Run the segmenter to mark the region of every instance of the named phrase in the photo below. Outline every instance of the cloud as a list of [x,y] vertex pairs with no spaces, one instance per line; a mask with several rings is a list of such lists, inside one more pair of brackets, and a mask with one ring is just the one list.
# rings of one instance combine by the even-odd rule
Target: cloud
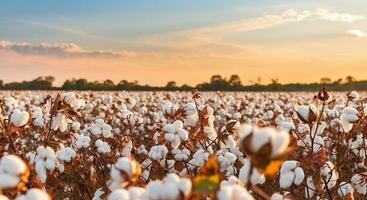
[[59,57],[85,57],[90,58],[94,57],[113,58],[132,57],[136,56],[136,52],[126,51],[122,51],[100,50],[88,50],[84,49],[76,44],[72,43],[60,43],[48,44],[50,43],[33,44],[25,42],[15,42],[4,40],[0,40],[0,50],[10,51],[25,55],[49,55]]
[[357,29],[352,29],[347,31],[346,32],[346,33],[352,36],[360,38],[366,37],[366,33],[361,30]]
[[291,22],[299,22],[307,20],[323,20],[335,22],[342,22],[351,23],[365,18],[365,16],[346,13],[333,12],[326,9],[318,8],[313,10],[303,10],[299,11],[294,9],[289,9],[278,14],[265,14],[261,16],[257,17],[240,20],[220,25],[198,29],[197,32],[202,33],[232,32],[242,32],[266,28]]

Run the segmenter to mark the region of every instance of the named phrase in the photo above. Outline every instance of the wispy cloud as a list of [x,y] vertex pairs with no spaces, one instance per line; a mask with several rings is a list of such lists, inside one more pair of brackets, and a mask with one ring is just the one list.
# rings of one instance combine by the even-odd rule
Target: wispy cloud
[[346,32],[346,33],[352,36],[360,38],[366,37],[366,33],[361,30],[357,29],[352,29],[347,31]]
[[94,57],[102,58],[100,57],[107,58],[115,58],[132,57],[136,56],[136,52],[126,51],[122,51],[100,50],[90,50],[84,49],[78,45],[73,43],[60,43],[48,44],[50,43],[33,44],[25,42],[14,42],[6,40],[0,40],[0,50],[10,51],[25,55],[49,55],[57,57],[79,57],[96,58]]
[[214,32],[216,33],[221,32],[242,32],[249,31],[266,28],[286,23],[295,22],[299,22],[307,20],[323,20],[335,22],[344,22],[349,23],[357,21],[365,18],[365,16],[346,13],[333,12],[326,9],[319,8],[312,10],[303,10],[289,9],[285,11],[278,14],[265,14],[261,16],[257,17],[240,20],[233,22],[227,23],[220,25],[202,28],[195,31],[204,34]]

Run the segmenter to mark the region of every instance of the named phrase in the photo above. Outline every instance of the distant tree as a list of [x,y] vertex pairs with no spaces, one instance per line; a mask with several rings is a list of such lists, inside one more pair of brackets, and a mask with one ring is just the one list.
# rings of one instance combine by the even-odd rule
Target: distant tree
[[49,82],[52,83],[56,80],[55,79],[53,76],[46,76],[44,79]]
[[271,84],[274,85],[279,85],[279,79],[277,78],[272,78],[271,80]]
[[220,76],[222,75],[213,75],[210,80],[211,83],[218,82],[222,82],[224,79]]
[[104,81],[103,84],[104,86],[109,87],[113,87],[114,86],[114,82],[111,80],[108,79]]
[[169,81],[166,85],[167,88],[173,88],[177,87],[177,83],[174,81]]
[[321,79],[320,77],[320,83],[323,84],[330,84],[332,82],[331,78],[326,77],[322,77]]
[[345,79],[346,83],[352,83],[357,81],[356,78],[355,78],[352,76],[347,76]]
[[232,85],[236,85],[237,86],[242,85],[240,77],[237,75],[231,75],[228,82]]

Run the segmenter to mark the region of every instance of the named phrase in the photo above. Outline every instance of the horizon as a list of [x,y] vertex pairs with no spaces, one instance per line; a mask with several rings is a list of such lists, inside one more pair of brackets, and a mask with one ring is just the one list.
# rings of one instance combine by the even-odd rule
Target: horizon
[[6,82],[28,80],[41,76],[54,75],[56,79],[55,85],[60,85],[67,79],[74,77],[100,81],[110,79],[116,83],[124,79],[154,86],[163,86],[169,81],[174,81],[178,84],[196,85],[209,80],[212,75],[218,74],[225,78],[235,73],[239,75],[244,85],[248,85],[249,81],[261,77],[263,85],[269,83],[271,78],[278,78],[280,83],[308,83],[317,82],[323,77],[328,77],[334,80],[350,75],[359,80],[367,78],[366,61],[367,41],[366,37],[367,13],[365,9],[367,2],[362,0],[344,1],[280,1],[234,1],[207,0],[199,1],[174,1],[160,0],[120,1],[112,0],[104,1],[90,0],[54,2],[38,0],[34,1],[17,0],[0,3],[0,53],[1,79]]

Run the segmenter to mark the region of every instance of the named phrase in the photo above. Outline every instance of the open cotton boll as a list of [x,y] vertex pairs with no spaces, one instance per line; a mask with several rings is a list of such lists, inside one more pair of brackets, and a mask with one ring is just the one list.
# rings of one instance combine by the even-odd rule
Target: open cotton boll
[[168,150],[166,146],[162,145],[155,145],[157,146],[153,146],[150,150],[148,154],[148,155],[151,159],[159,161],[160,160],[164,159],[166,156],[168,152]]
[[21,127],[27,124],[29,120],[29,113],[25,111],[19,110],[21,109],[15,108],[17,109],[14,109],[10,116],[10,121],[13,125],[17,127]]
[[[25,163],[18,157],[14,155],[6,155],[1,158],[0,163],[0,190],[3,189],[9,189],[14,188],[19,184],[23,182],[24,180],[28,178],[27,171],[27,167]],[[20,178],[23,177],[22,179]]]
[[191,182],[190,180],[185,178],[181,178],[175,174],[168,174],[165,179],[161,180],[151,181],[146,185],[146,192],[142,195],[142,199],[151,200],[157,200],[161,199],[170,200],[175,200],[179,198],[182,193],[184,200],[188,197],[191,192]]
[[109,189],[111,190],[115,190],[125,186],[130,182],[133,182],[140,176],[141,172],[141,168],[139,163],[132,159],[128,157],[120,157],[114,165],[112,165],[110,173],[111,179],[108,183]]
[[190,165],[189,166],[191,169],[195,167],[202,167],[204,164],[207,159],[208,161],[209,154],[210,153],[202,149],[200,149],[194,153],[193,157],[189,162]]
[[340,117],[344,131],[347,132],[349,132],[353,127],[353,123],[359,120],[358,112],[355,108],[351,107],[348,107],[344,108]]
[[95,146],[97,147],[97,151],[100,153],[109,153],[111,151],[110,147],[108,143],[103,141],[99,139],[95,142]]
[[108,196],[108,200],[130,200],[129,194],[127,190],[123,189],[119,189],[112,191],[112,193]]
[[0,194],[0,200],[9,200],[8,197],[5,196]]
[[75,150],[70,147],[64,147],[64,145],[60,145],[60,149],[56,152],[56,155],[58,159],[65,162],[69,162],[76,157],[76,153]]
[[[251,164],[249,159],[246,158],[244,161],[244,165],[241,168],[239,174],[239,179],[246,185],[248,185],[250,182],[252,185],[263,184],[265,181],[266,180],[264,175],[258,172],[259,171],[255,168],[251,168]],[[252,171],[249,170],[253,169],[252,170]]]
[[314,195],[316,190],[315,185],[314,185],[312,177],[310,176],[311,177],[307,177],[306,181],[307,187],[305,187],[305,196],[307,199],[311,199]]
[[298,116],[301,121],[305,123],[309,123],[315,121],[318,115],[318,110],[316,106],[312,104],[308,104],[310,105],[297,106],[295,109]]
[[255,199],[245,188],[238,185],[224,185],[223,187],[222,185],[217,193],[217,199],[220,200],[229,200],[238,199],[251,200],[255,200]]
[[74,110],[78,110],[85,106],[85,102],[82,100],[77,99],[77,98],[74,92],[66,92],[68,93],[63,93],[61,96],[64,102],[65,102],[70,105],[70,107],[74,109]]
[[37,188],[31,188],[33,189],[29,189],[24,195],[21,195],[15,198],[15,200],[51,200],[51,197],[44,191]]
[[356,191],[357,192],[361,194],[365,195],[367,191],[367,183],[365,179],[365,178],[358,174],[356,174],[351,178],[351,182],[353,187]]
[[305,175],[303,169],[299,167],[299,163],[298,161],[290,160],[292,161],[287,161],[283,162],[282,166],[281,166],[279,182],[280,188],[286,189],[284,188],[289,188],[292,184],[299,185],[301,184],[303,180]]
[[188,159],[190,155],[190,151],[187,149],[173,149],[172,152],[174,155],[175,160],[178,161],[184,161]]
[[[339,175],[335,168],[334,164],[327,160],[321,169],[321,175],[325,177],[326,180],[328,180],[327,186],[329,189],[334,187],[336,185],[339,178]],[[324,185],[323,182],[322,185]]]
[[282,195],[279,193],[275,193],[271,196],[270,200],[285,200],[283,195]]
[[58,130],[58,129],[62,132],[66,131],[68,122],[67,121],[66,116],[62,113],[57,113],[52,120],[52,129],[54,130]]
[[3,156],[0,161],[0,173],[6,173],[11,175],[15,175],[16,176],[25,173],[25,172],[27,168],[25,163],[18,157],[14,155],[5,155],[7,156]]
[[93,196],[92,200],[102,200],[101,196],[105,193],[102,189],[103,188],[100,188],[96,190]]
[[359,99],[359,95],[358,92],[354,91],[353,91],[349,93],[348,92],[347,96],[349,100],[354,101],[358,100]]
[[344,197],[348,196],[349,195],[353,196],[354,190],[354,189],[350,183],[342,182],[341,182],[339,186],[338,192],[339,196]]
[[283,153],[287,149],[290,142],[290,138],[289,133],[282,130],[278,130],[270,127],[258,128],[255,126],[249,127],[249,125],[244,125],[241,130],[241,140],[240,144],[242,145],[241,148],[249,155],[255,155],[266,145],[270,143],[271,147],[271,153],[268,158],[272,158],[277,156]]
[[72,130],[77,131],[79,130],[81,126],[80,122],[74,121],[76,122],[72,122],[72,126],[71,124]]
[[77,134],[76,136],[75,134],[75,138],[76,140],[74,142],[76,149],[88,148],[90,146],[91,138],[87,136]]
[[182,121],[177,120],[172,124],[168,124],[163,127],[163,131],[165,132],[165,139],[169,142],[171,142],[172,146],[174,149],[178,148],[182,140],[183,141],[187,141],[188,139],[188,133],[187,131],[183,129],[183,125]]

